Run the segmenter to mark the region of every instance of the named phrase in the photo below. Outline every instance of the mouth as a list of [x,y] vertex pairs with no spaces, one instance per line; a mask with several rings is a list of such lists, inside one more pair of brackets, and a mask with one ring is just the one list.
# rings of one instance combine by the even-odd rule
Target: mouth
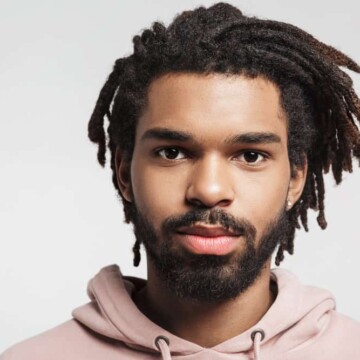
[[182,245],[189,251],[196,254],[226,255],[234,251],[238,246],[240,238],[242,235],[231,230],[220,227],[196,226],[180,228],[177,234]]

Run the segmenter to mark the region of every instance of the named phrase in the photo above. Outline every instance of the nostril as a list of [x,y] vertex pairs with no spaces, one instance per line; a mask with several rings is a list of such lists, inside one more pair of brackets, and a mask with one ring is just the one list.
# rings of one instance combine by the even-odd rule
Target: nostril
[[186,199],[186,204],[192,207],[195,212],[197,210],[202,211],[209,211],[215,208],[222,209],[228,207],[234,201],[231,199],[225,199],[211,198],[207,198],[203,197],[202,200],[196,199],[197,198],[190,199]]

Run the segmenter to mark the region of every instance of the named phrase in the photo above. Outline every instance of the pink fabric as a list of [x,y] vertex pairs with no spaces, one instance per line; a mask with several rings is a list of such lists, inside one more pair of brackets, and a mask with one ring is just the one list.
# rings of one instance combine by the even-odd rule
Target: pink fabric
[[112,265],[102,269],[88,284],[88,294],[91,301],[73,311],[73,319],[41,334],[13,346],[0,355],[0,360],[89,360],[154,359],[198,360],[203,359],[272,360],[317,360],[360,359],[360,323],[336,311],[335,299],[331,293],[322,289],[301,284],[295,275],[287,270],[279,268],[272,270],[272,279],[276,281],[278,286],[278,295],[272,306],[258,323],[243,333],[212,348],[205,348],[180,338],[168,332],[152,322],[140,312],[133,302],[131,296],[135,289],[145,285],[145,280],[122,277],[118,265]]

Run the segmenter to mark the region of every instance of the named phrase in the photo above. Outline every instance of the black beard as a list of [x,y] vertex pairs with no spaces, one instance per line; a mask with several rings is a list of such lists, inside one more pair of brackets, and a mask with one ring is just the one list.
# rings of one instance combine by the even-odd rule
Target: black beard
[[[220,209],[195,209],[182,216],[167,218],[163,223],[161,229],[162,234],[159,236],[146,217],[141,214],[134,203],[134,232],[137,240],[144,244],[149,259],[153,264],[158,275],[168,289],[179,298],[209,303],[215,303],[235,298],[249,288],[260,275],[265,265],[284,236],[288,233],[289,223],[286,211],[282,210],[268,225],[260,239],[258,248],[254,247],[257,231],[251,223],[244,219],[236,219]],[[199,221],[203,224],[218,225],[242,234],[245,244],[245,248],[240,254],[218,255],[193,254],[185,249],[174,246],[174,241],[173,237],[179,227],[190,226]]]

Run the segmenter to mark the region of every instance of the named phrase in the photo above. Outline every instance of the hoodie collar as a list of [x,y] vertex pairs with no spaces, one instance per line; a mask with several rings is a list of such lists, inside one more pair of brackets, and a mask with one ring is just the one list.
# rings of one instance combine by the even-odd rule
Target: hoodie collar
[[[160,336],[169,340],[171,353],[184,355],[196,353],[205,350],[203,347],[173,335],[153,322],[140,312],[132,299],[132,295],[135,290],[145,284],[145,280],[134,278],[123,277],[117,265],[111,265],[104,268],[93,278],[89,281],[87,291],[92,302],[73,310],[73,317],[94,331],[110,338],[118,340],[130,347],[149,352],[160,352],[156,340]],[[271,279],[277,282],[278,293],[275,301],[258,323],[241,334],[213,347],[212,351],[230,354],[253,350],[255,339],[259,344],[260,340],[262,348],[271,340],[280,334],[290,329],[302,320],[302,326],[299,327],[299,331],[290,333],[286,342],[282,347],[290,347],[300,341],[305,340],[319,331],[318,319],[324,314],[335,307],[335,301],[332,295],[328,291],[309,286],[302,285],[294,274],[287,270],[280,268],[271,270]],[[253,336],[260,330],[264,331],[264,336]],[[306,315],[316,312],[317,318]]]

